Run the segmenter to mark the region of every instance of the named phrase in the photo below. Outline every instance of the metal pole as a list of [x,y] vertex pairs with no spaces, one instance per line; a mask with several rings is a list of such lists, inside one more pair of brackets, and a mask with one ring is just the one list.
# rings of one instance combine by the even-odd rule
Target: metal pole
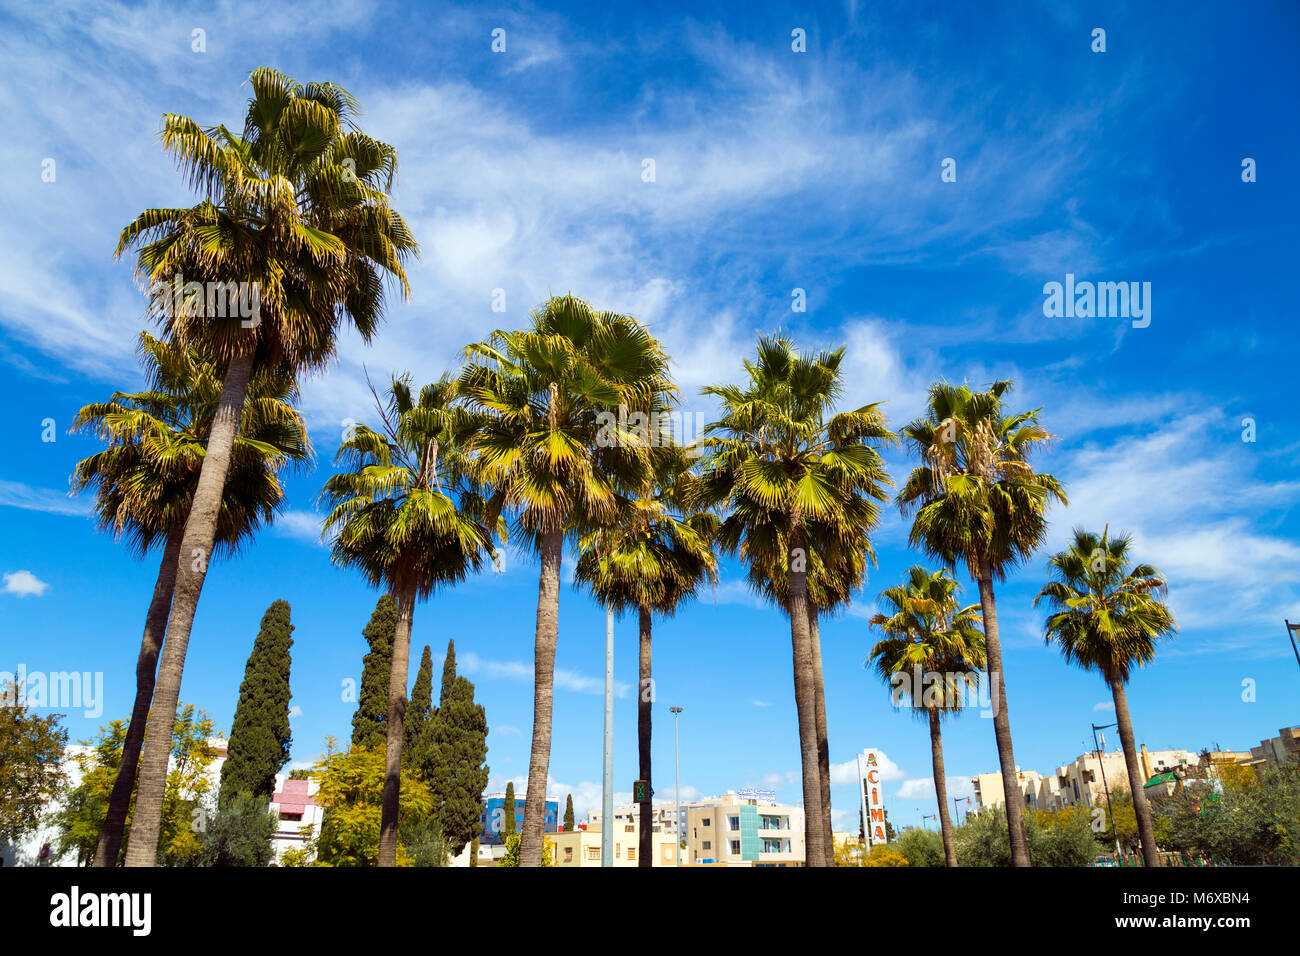
[[683,828],[681,818],[680,795],[679,750],[679,736],[678,717],[682,711],[682,707],[671,707],[670,711],[674,717],[675,759],[675,837],[676,867],[681,867],[681,845]]
[[1117,854],[1117,865],[1122,855],[1117,833],[1117,823],[1114,817],[1111,807],[1110,795],[1104,769],[1104,757],[1097,736],[1097,731],[1117,726],[1116,724],[1106,725],[1098,725],[1092,724],[1095,750],[1099,763],[1107,805],[1107,810],[1111,818],[1113,836],[1114,836]]
[[605,660],[604,766],[603,785],[601,859],[601,867],[613,867],[613,649],[614,613],[612,607],[607,607]]
[[1288,636],[1292,644],[1298,664],[1300,664],[1300,646],[1298,646],[1294,636],[1295,632],[1300,631],[1300,624],[1293,624],[1288,620],[1284,619],[1287,628]]

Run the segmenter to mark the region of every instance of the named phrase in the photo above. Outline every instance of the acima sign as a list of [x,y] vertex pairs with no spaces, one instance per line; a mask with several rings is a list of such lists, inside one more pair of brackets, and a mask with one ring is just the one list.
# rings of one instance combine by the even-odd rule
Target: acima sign
[[862,819],[869,846],[887,843],[880,763],[877,750],[867,749],[857,756],[859,775]]

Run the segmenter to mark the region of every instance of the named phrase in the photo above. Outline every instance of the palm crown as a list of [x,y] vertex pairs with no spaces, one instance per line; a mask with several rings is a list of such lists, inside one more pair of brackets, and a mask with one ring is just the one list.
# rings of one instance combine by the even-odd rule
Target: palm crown
[[1100,672],[1107,682],[1127,682],[1132,665],[1142,666],[1154,659],[1157,639],[1174,634],[1178,625],[1162,599],[1167,585],[1160,571],[1150,564],[1134,564],[1131,557],[1131,536],[1124,534],[1111,538],[1107,527],[1100,536],[1076,527],[1070,547],[1050,558],[1049,567],[1055,579],[1046,583],[1034,600],[1035,607],[1041,600],[1056,611],[1045,621],[1045,641],[1058,644],[1067,660]]
[[[933,573],[920,565],[909,569],[905,583],[881,591],[880,600],[883,611],[872,616],[871,626],[887,636],[873,646],[870,656],[880,677],[912,699],[913,706],[921,710],[951,711],[961,707],[963,699],[961,685],[965,676],[976,676],[986,665],[984,636],[979,625],[979,604],[961,607],[956,600],[960,585],[942,569]],[[943,680],[926,682],[920,687],[908,680],[897,683],[894,675],[909,675],[915,668],[922,673],[943,675]]]
[[[147,391],[115,394],[106,402],[84,405],[73,420],[72,431],[91,430],[110,445],[78,463],[73,479],[73,491],[95,488],[95,515],[100,527],[124,538],[140,555],[148,551],[186,519],[192,503],[222,385],[222,369],[200,351],[165,342],[143,332],[138,345],[148,381]],[[235,440],[231,468],[221,503],[216,540],[216,548],[235,549],[272,518],[284,495],[278,472],[286,465],[304,465],[313,458],[305,424],[291,403],[297,399],[297,386],[290,375],[273,369],[254,374],[241,415],[241,427]]]

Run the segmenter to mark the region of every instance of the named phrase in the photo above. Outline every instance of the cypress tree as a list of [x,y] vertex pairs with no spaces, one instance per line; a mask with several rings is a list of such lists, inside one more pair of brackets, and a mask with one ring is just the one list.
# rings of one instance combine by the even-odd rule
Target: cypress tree
[[566,832],[572,832],[575,828],[574,812],[573,807],[572,796],[570,793],[566,799],[566,807],[564,815],[564,828]]
[[388,704],[388,687],[391,668],[392,648],[396,633],[397,601],[387,593],[379,598],[363,634],[370,648],[363,660],[363,670],[357,710],[353,717],[352,747],[384,747],[386,739],[386,719]]
[[432,689],[432,660],[430,647],[425,644],[414,685],[403,721],[404,737],[403,755],[409,765],[420,767],[424,761],[421,752],[421,742],[433,713],[431,693]]
[[512,782],[508,782],[506,787],[503,811],[504,819],[503,823],[504,827],[502,834],[502,839],[515,833],[516,826],[515,821],[515,798],[513,784]]
[[266,611],[248,660],[232,725],[226,760],[222,768],[217,806],[224,809],[235,794],[244,793],[267,799],[273,795],[276,775],[289,759],[291,735],[289,720],[290,689],[289,685],[291,636],[290,604],[278,599]]
[[[488,730],[484,708],[474,701],[474,685],[466,678],[455,673],[454,642],[449,641],[443,672],[442,693],[438,707],[426,724],[425,737],[429,744],[421,748],[427,762],[423,769],[434,798],[434,812],[440,821],[450,854],[456,855],[479,834],[482,793],[486,786],[489,772],[485,762],[487,750],[486,739]],[[507,818],[513,830],[513,790],[511,788]]]

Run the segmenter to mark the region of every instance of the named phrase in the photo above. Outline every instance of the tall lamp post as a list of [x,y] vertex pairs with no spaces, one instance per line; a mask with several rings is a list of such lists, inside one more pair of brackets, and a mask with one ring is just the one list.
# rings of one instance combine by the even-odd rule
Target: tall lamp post
[[678,706],[668,708],[674,717],[675,765],[675,834],[676,866],[680,868],[681,862],[682,821],[680,814],[679,738],[678,723],[678,717],[684,708]]
[[1117,825],[1111,807],[1110,795],[1104,769],[1104,756],[1101,749],[1101,744],[1098,743],[1098,731],[1118,726],[1114,723],[1106,725],[1091,724],[1094,740],[1094,746],[1098,760],[1102,778],[1108,813],[1111,817],[1112,831],[1115,841],[1117,856],[1116,863],[1120,862],[1121,851],[1117,831]]
[[607,607],[604,703],[604,756],[601,853],[601,867],[613,867],[613,656],[614,611],[611,606]]
[[1284,619],[1288,634],[1295,653],[1298,665],[1300,665],[1300,646],[1298,646],[1295,635],[1300,633],[1300,624],[1294,624],[1289,621]]

